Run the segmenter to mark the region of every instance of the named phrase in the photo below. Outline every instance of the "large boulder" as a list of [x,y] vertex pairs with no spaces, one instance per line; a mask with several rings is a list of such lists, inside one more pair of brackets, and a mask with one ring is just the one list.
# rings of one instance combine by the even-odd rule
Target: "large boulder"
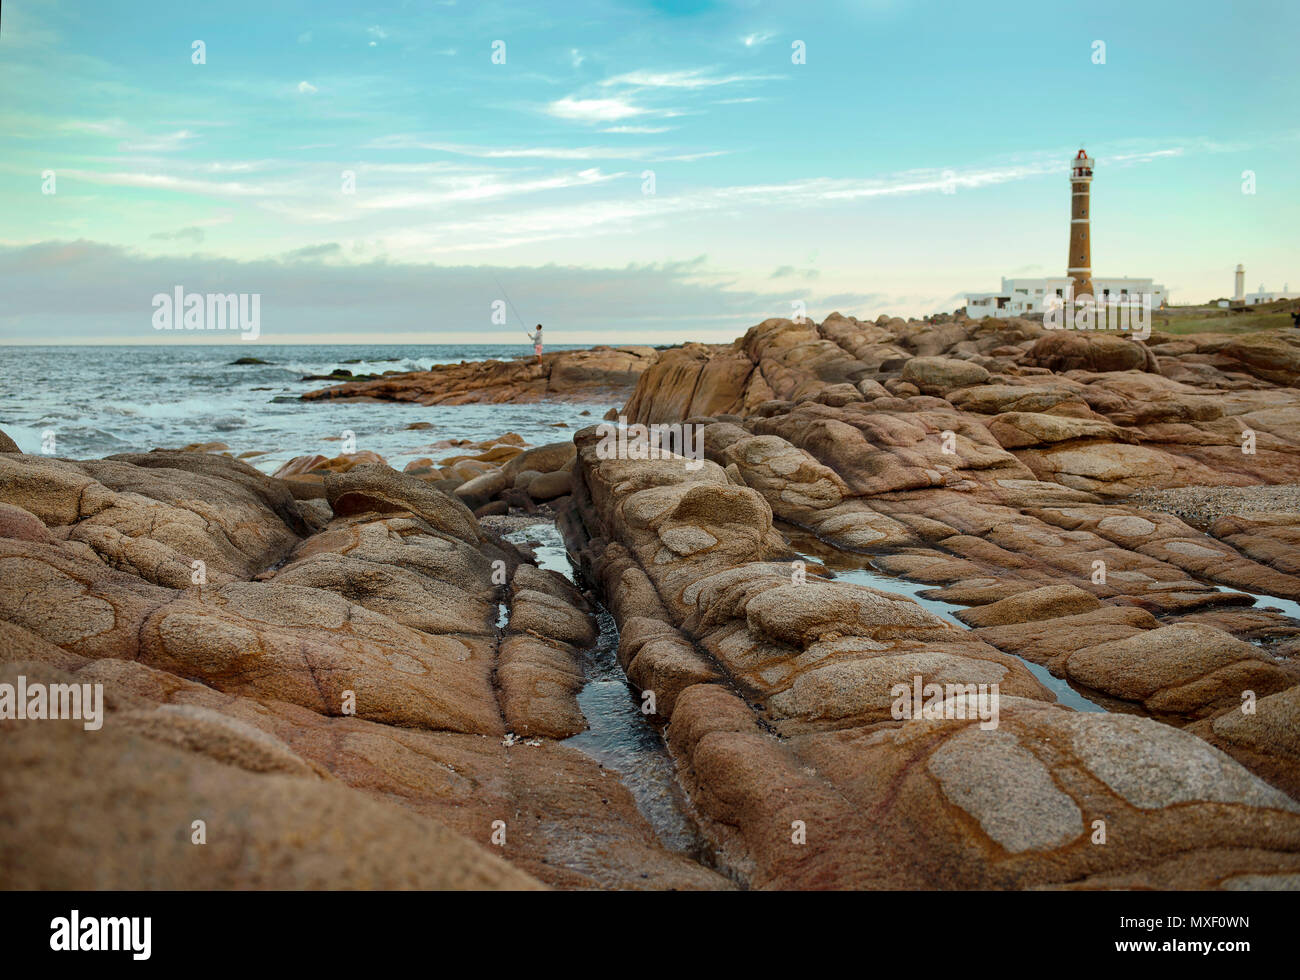
[[1090,593],[1069,583],[1029,590],[992,603],[960,611],[957,615],[964,622],[976,627],[1000,626],[1089,613],[1102,607],[1102,603]]
[[1133,436],[1116,425],[1099,420],[1029,412],[1007,412],[992,419],[988,425],[989,431],[1005,449],[1009,449],[1079,440],[1102,440],[1128,443],[1136,440]]
[[576,448],[572,441],[547,444],[530,449],[510,459],[503,468],[504,476],[512,483],[521,472],[529,471],[545,474],[561,470],[574,459]]
[[920,392],[931,395],[945,395],[952,390],[985,384],[989,378],[989,371],[973,362],[941,357],[912,357],[904,365],[901,377],[905,381],[916,385]]
[[470,542],[482,539],[476,520],[465,504],[418,479],[398,472],[386,466],[365,465],[341,474],[327,474],[325,480],[327,499],[335,514],[341,517],[356,514],[410,512],[426,520],[435,528]]
[[1033,343],[1024,358],[1027,363],[1047,368],[1054,372],[1063,373],[1075,370],[1094,372],[1125,371],[1133,370],[1158,373],[1158,364],[1152,351],[1142,342],[1108,334],[1093,334],[1070,331],[1058,331],[1048,333]]
[[1232,339],[1217,351],[1222,357],[1231,359],[1252,375],[1275,384],[1293,387],[1300,386],[1300,344],[1292,337],[1285,337],[1274,334],[1249,334]]

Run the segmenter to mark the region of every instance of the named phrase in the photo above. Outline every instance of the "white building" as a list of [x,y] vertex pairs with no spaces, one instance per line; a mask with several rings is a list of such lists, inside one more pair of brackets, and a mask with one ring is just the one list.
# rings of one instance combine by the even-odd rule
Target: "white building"
[[[1063,299],[1067,288],[1072,286],[1073,280],[1067,276],[1042,278],[1003,278],[1000,292],[968,294],[966,311],[969,318],[993,317],[1006,318],[1041,312]],[[1161,308],[1168,302],[1164,286],[1155,284],[1151,278],[1109,278],[1093,277],[1096,301],[1109,304],[1116,302],[1126,305],[1141,303],[1141,297],[1150,296],[1151,308]]]
[[1283,300],[1300,298],[1300,293],[1289,292],[1289,284],[1284,284],[1283,290],[1279,292],[1267,291],[1262,283],[1257,292],[1246,294],[1244,298],[1245,305],[1254,305]]

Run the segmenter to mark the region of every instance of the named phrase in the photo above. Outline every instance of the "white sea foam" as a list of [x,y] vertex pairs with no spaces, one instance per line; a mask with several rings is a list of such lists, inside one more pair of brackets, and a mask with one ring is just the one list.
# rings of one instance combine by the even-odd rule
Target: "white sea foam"
[[[599,423],[609,403],[439,406],[299,401],[301,393],[325,386],[327,382],[299,380],[306,374],[326,374],[339,367],[361,375],[487,358],[508,359],[524,352],[524,345],[368,346],[277,346],[261,343],[244,348],[225,345],[159,345],[148,347],[11,347],[6,355],[6,383],[0,391],[0,425],[26,452],[40,452],[44,432],[54,430],[56,455],[79,459],[213,441],[226,443],[234,453],[265,452],[247,462],[268,473],[293,456],[315,453],[337,455],[344,430],[355,433],[357,449],[377,452],[399,468],[418,456],[444,457],[453,451],[427,448],[437,440],[466,438],[477,441],[513,430],[533,445],[568,439],[579,425]],[[265,365],[231,365],[247,353],[272,363]],[[417,432],[406,428],[414,421],[430,421],[436,428]]]

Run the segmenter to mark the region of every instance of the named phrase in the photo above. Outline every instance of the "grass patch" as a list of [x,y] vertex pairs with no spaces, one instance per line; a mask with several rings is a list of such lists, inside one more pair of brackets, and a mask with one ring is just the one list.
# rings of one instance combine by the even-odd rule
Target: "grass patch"
[[1174,309],[1152,311],[1152,329],[1169,334],[1216,333],[1239,334],[1282,328],[1291,329],[1294,325],[1289,311],[1296,309],[1298,305],[1294,300],[1269,305],[1248,311],[1193,309],[1182,311]]

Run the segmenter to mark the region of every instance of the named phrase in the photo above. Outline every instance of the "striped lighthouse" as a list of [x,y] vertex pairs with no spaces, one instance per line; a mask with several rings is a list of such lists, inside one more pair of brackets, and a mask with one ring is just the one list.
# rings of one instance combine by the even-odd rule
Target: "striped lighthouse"
[[1067,274],[1071,279],[1076,301],[1085,296],[1093,298],[1090,249],[1090,188],[1093,170],[1093,161],[1081,148],[1071,163],[1072,206]]

